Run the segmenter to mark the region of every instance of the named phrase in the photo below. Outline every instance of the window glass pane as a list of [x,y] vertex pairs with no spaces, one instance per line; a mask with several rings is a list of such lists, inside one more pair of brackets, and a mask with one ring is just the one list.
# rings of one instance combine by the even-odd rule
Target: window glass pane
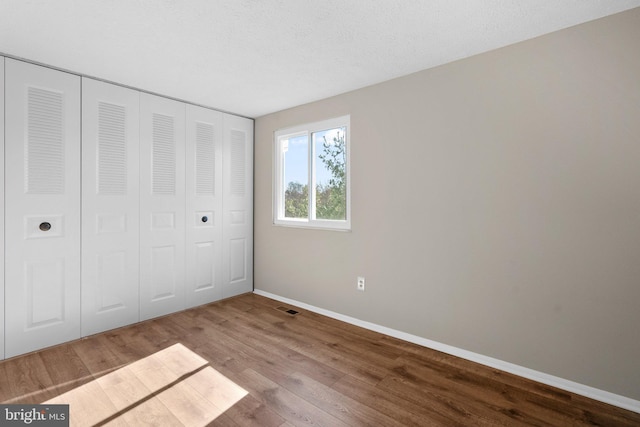
[[277,175],[274,180],[274,224],[278,225],[337,230],[351,230],[349,207],[349,184],[348,180],[349,170],[348,140],[350,121],[349,115],[301,125],[275,131],[274,164]]
[[315,214],[317,219],[336,220],[346,220],[346,156],[345,145],[346,127],[341,127],[313,133],[312,138],[314,146],[314,161],[316,184]]
[[284,172],[284,214],[286,218],[297,218],[308,219],[309,194],[308,187],[309,174],[308,167],[308,153],[309,147],[307,135],[302,135],[281,140],[281,145],[283,153],[284,163],[283,174]]

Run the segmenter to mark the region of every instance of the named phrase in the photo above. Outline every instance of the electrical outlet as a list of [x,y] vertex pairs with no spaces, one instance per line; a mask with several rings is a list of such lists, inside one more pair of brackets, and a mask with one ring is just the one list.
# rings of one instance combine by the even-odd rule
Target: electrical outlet
[[361,291],[365,291],[365,278],[363,277],[358,277],[357,280],[357,290]]

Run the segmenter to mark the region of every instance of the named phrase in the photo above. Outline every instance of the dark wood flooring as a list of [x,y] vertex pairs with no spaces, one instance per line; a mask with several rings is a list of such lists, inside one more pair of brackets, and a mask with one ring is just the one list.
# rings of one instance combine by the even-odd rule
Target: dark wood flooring
[[177,343],[182,344],[208,361],[210,366],[249,393],[221,415],[210,421],[210,425],[231,426],[362,426],[457,426],[521,425],[558,426],[598,425],[603,426],[640,426],[640,414],[618,408],[345,323],[294,307],[300,313],[294,316],[277,309],[285,304],[252,293],[100,334],[59,346],[0,362],[0,403],[41,403]]

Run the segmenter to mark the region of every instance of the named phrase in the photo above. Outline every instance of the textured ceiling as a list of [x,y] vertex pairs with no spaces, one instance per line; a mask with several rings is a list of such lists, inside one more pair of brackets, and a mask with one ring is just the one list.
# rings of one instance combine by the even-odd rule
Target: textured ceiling
[[0,0],[0,53],[26,59],[235,113],[254,117],[341,93],[456,60],[628,9],[640,6],[639,0],[234,0]]

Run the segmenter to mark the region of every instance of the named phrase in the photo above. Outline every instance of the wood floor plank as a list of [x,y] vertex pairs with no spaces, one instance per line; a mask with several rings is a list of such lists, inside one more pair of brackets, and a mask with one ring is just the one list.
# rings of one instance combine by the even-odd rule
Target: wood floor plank
[[284,418],[290,423],[296,426],[323,426],[346,427],[349,425],[323,411],[311,403],[303,399],[251,369],[247,369],[239,375],[243,382],[262,402],[270,407],[277,413]]
[[184,384],[189,386],[213,405],[220,409],[220,415],[245,397],[248,393],[247,391],[211,367],[206,367],[184,380]]
[[[395,374],[410,381],[422,390],[427,390],[450,399],[457,398],[463,401],[471,401],[476,403],[472,410],[477,414],[486,412],[493,413],[502,413],[509,418],[509,423],[515,423],[524,419],[544,425],[549,424],[564,425],[570,420],[562,414],[553,412],[542,406],[536,406],[522,396],[517,389],[476,375],[472,372],[456,369],[433,362],[416,361],[409,357],[398,357],[398,365],[393,370]],[[451,391],[455,389],[455,394]]]
[[399,348],[405,349],[407,353],[404,357],[419,360],[435,362],[451,367],[453,369],[459,369],[467,372],[471,372],[485,378],[517,388],[523,389],[528,393],[533,393],[559,401],[570,402],[571,398],[571,393],[537,382],[467,360],[438,351],[411,343],[389,336],[383,336],[383,343]]
[[[285,420],[270,408],[259,401],[253,396],[249,394],[226,411],[222,416],[232,419],[238,426],[247,427],[278,427],[285,424]],[[213,423],[218,422],[218,418]]]
[[[272,328],[263,331],[263,338],[271,341],[271,345],[278,343],[292,347],[301,353],[336,370],[350,374],[374,384],[380,381],[387,373],[386,368],[393,366],[393,357],[397,357],[398,353],[394,353],[391,357],[379,354],[377,346],[373,345],[367,340],[358,340],[362,346],[358,349],[358,344],[349,344],[343,337],[337,334],[342,333],[342,329],[334,329],[331,335],[323,334],[315,321],[303,328],[295,327],[296,318],[290,318],[286,326],[282,325],[287,315],[279,313],[277,316],[276,329]],[[380,339],[380,334],[369,334],[369,338]],[[364,352],[368,355],[364,359],[359,356]],[[313,335],[309,335],[310,326],[313,331]],[[275,310],[267,309],[267,313]]]
[[130,410],[120,414],[115,418],[103,425],[111,427],[126,425],[130,427],[143,426],[156,427],[161,426],[174,427],[184,427],[184,424],[177,418],[173,414],[159,399],[151,399],[144,402],[144,404],[136,406]]
[[[306,319],[308,312],[302,312],[293,318],[279,312],[271,330],[275,336],[293,338],[296,343],[304,343],[302,347],[310,347],[308,336],[309,329],[313,328],[313,342],[323,342],[329,347],[337,349],[342,353],[351,357],[356,357],[364,351],[368,354],[367,360],[381,367],[392,366],[394,360],[403,353],[399,350],[380,344],[381,334],[365,337],[360,337],[353,333],[347,334],[344,329],[323,325],[315,320]],[[259,311],[249,311],[249,315],[256,317]],[[296,346],[291,340],[287,345]],[[264,309],[267,313],[275,310]]]
[[[70,343],[0,362],[0,403],[70,402],[75,421],[83,414],[92,422],[118,426],[158,425],[277,426],[321,425],[492,426],[546,425],[557,426],[640,426],[640,414],[615,407],[456,357],[351,325],[253,294],[247,294],[96,335]],[[283,306],[300,311],[294,316],[277,309]],[[83,396],[72,402],[71,393],[84,388]],[[102,396],[108,403],[96,404],[96,396]]]
[[209,427],[238,427],[238,425],[232,418],[225,414],[221,414],[221,415],[217,417],[209,423],[206,425]]
[[80,427],[85,426],[92,426],[106,421],[111,417],[118,413],[118,409],[113,403],[98,382],[92,381],[66,393],[60,395],[42,403],[55,404],[69,404],[69,417],[71,425]]
[[2,388],[5,389],[2,394],[9,397],[4,403],[36,403],[50,398],[56,395],[55,391],[56,385],[51,378],[39,353],[35,352],[24,356],[10,359],[3,362],[7,382],[2,384]]
[[386,414],[349,397],[330,387],[316,381],[300,373],[296,372],[278,381],[278,384],[300,397],[316,406],[325,412],[344,422],[349,425],[381,425],[387,427],[402,427],[403,424],[390,417]]
[[115,347],[109,341],[104,334],[100,334],[73,342],[74,350],[92,375],[96,378],[127,364],[119,358],[115,352]]
[[224,347],[228,349],[236,349],[235,354],[252,358],[259,364],[265,366],[278,365],[291,370],[303,370],[315,379],[326,384],[331,384],[341,377],[343,373],[288,347],[280,345],[279,341],[269,340],[269,334],[256,332],[253,328],[245,326],[243,322],[226,322],[219,324],[210,324],[203,334],[207,335],[208,331],[215,331],[217,337],[221,332],[233,342],[226,341]]
[[344,372],[345,374],[353,376],[363,381],[373,385],[377,384],[381,381],[388,375],[388,371],[374,364],[368,362],[366,358],[359,357],[354,358],[344,354],[330,345],[319,343],[311,348],[298,349],[298,351],[323,363],[336,370]]
[[447,416],[446,409],[441,409],[431,404],[419,405],[395,394],[387,392],[360,380],[349,375],[342,378],[332,386],[342,394],[378,410],[401,422],[404,426],[422,426],[426,425],[435,426],[462,426],[466,424],[460,423],[456,416]]
[[94,378],[75,351],[72,345],[68,344],[64,344],[46,349],[38,353],[52,381],[56,385],[53,393],[56,395],[64,393],[90,381]]
[[[130,366],[126,366],[94,380],[101,388],[105,396],[113,405],[118,412],[134,406],[151,395],[152,391],[141,381],[139,375],[132,370]],[[77,388],[76,393],[82,390]]]
[[160,393],[157,397],[184,426],[205,426],[224,412],[223,410],[206,399],[185,381],[182,381],[167,389]]
[[6,360],[4,363],[0,363],[0,402],[7,403],[16,397],[10,388],[9,378],[8,377],[8,372],[9,364]]
[[[336,371],[354,375],[374,384],[380,381],[388,373],[378,362],[388,364],[389,360],[380,361],[377,356],[369,353],[366,359],[360,358],[360,352],[344,352],[340,349],[342,338],[334,333],[329,339],[326,335],[323,340],[317,338],[318,330],[313,322],[310,328],[308,325],[305,331],[282,327],[271,328],[263,330],[262,339],[268,341],[270,347],[279,344],[294,348],[298,352],[327,366]],[[277,314],[278,324],[288,317],[284,314]],[[295,318],[289,318],[290,324],[296,323]],[[313,333],[309,334],[311,329]]]
[[629,411],[601,402],[596,401],[579,395],[572,395],[571,400],[571,406],[580,410],[583,414],[582,419],[583,425],[619,426],[628,427],[636,427],[640,426],[640,414]]

